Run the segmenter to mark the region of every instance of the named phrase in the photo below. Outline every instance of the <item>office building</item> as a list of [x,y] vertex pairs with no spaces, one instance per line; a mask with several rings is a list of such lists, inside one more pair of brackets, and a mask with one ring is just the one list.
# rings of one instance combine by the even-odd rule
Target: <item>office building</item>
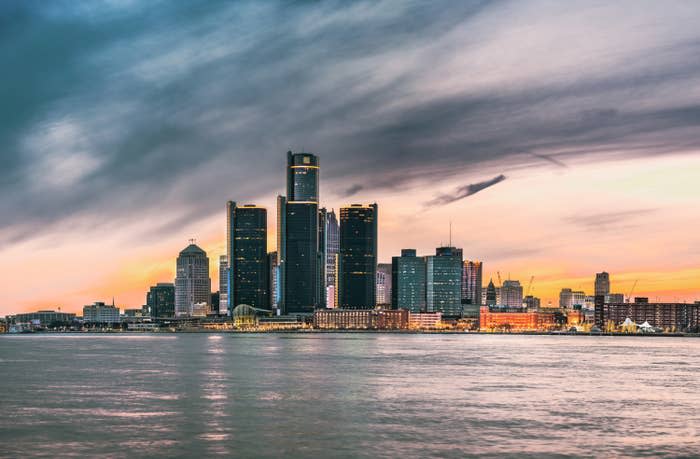
[[465,260],[463,266],[462,289],[462,299],[464,304],[482,304],[482,262],[474,260]]
[[252,205],[237,206],[235,202],[231,201],[227,204],[228,216],[228,224],[227,233],[230,237],[227,242],[228,258],[228,299],[229,311],[239,304],[246,304],[255,308],[270,309],[269,284],[269,268],[267,250],[267,212],[265,208]]
[[333,209],[326,214],[326,227],[325,225],[326,247],[325,253],[326,259],[326,279],[325,283],[326,291],[326,308],[333,308],[337,305],[335,292],[337,272],[337,260],[339,252],[339,227],[337,218]]
[[270,302],[272,310],[276,310],[278,308],[279,298],[279,265],[278,261],[277,252],[270,252],[268,255],[269,277],[269,288]]
[[523,306],[530,309],[538,309],[540,308],[541,302],[540,298],[535,297],[531,295],[528,295],[523,298]]
[[326,251],[327,241],[326,230],[327,210],[324,208],[320,208],[318,214],[318,243],[317,262],[316,266],[317,270],[317,284],[318,292],[317,296],[318,306],[324,308],[327,304],[326,290],[327,272],[327,260]]
[[390,305],[392,296],[392,264],[388,263],[379,263],[377,266],[377,271],[376,294],[377,297],[376,302],[377,305]]
[[479,327],[481,331],[519,332],[532,331],[544,331],[557,329],[560,326],[556,318],[555,313],[542,311],[530,310],[526,310],[522,308],[510,308],[481,306],[480,311]]
[[218,313],[221,315],[226,315],[228,311],[228,275],[229,277],[228,268],[228,254],[219,256],[219,301],[217,305],[218,307]]
[[209,304],[211,291],[211,280],[209,276],[209,259],[206,254],[207,253],[191,241],[190,245],[181,251],[177,259],[175,285],[175,313],[176,317],[184,317],[192,315],[195,304],[202,303]]
[[171,318],[175,316],[175,285],[171,283],[158,283],[154,286],[151,286],[149,291],[146,296],[146,306],[149,316],[155,318]]
[[585,305],[586,301],[586,294],[582,291],[574,291],[569,288],[563,288],[560,292],[559,307],[567,309],[574,309],[575,305],[581,308]]
[[314,312],[313,319],[314,328],[325,329],[407,329],[409,324],[409,311],[402,309],[396,310],[374,309],[319,309]]
[[287,196],[278,196],[278,255],[280,262],[280,275],[281,291],[280,306],[283,313],[311,313],[317,307],[321,306],[318,283],[319,270],[318,266],[319,258],[319,161],[315,155],[308,153],[294,153],[290,151],[287,155]]
[[498,303],[497,292],[492,279],[490,279],[490,282],[485,290],[486,294],[484,304],[490,306],[496,306]]
[[609,293],[603,296],[605,304],[606,303],[625,303],[624,294],[620,293]]
[[519,281],[515,280],[506,280],[501,287],[501,305],[510,308],[523,308],[523,289]]
[[103,302],[96,302],[91,305],[87,305],[83,307],[83,323],[94,323],[111,324],[120,323],[120,310],[115,306],[113,301],[113,305],[107,305]]
[[594,292],[595,297],[600,295],[604,296],[610,293],[610,282],[609,273],[605,272],[597,273],[596,274]]
[[392,257],[392,309],[406,309],[413,313],[425,312],[426,308],[426,266],[424,257],[417,257],[415,249],[401,249],[401,256],[396,256]]
[[376,203],[369,205],[354,204],[340,209],[339,241],[340,245],[338,260],[338,307],[348,309],[371,309],[376,305],[377,236],[378,207]]
[[617,303],[604,303],[601,296],[597,296],[595,308],[595,324],[602,329],[607,328],[608,324],[618,327],[623,325],[628,318],[636,324],[640,325],[646,322],[651,326],[668,331],[692,331],[697,332],[700,325],[700,304],[680,303],[651,303],[643,300],[630,303],[621,302]]
[[438,247],[435,256],[426,256],[426,312],[441,312],[444,317],[461,317],[462,313],[462,285],[461,287],[463,266],[461,250],[453,247]]

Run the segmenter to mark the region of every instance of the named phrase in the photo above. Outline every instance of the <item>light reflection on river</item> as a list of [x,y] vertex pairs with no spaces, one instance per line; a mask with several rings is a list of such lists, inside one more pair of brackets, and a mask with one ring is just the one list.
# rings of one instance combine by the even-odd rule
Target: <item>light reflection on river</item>
[[332,456],[337,457],[461,457],[468,455],[540,457],[555,453],[574,456],[700,455],[700,340],[672,338],[472,335],[298,334],[225,335],[211,334],[145,335],[46,335],[0,336],[0,457],[62,456],[187,457],[222,455],[280,457]]

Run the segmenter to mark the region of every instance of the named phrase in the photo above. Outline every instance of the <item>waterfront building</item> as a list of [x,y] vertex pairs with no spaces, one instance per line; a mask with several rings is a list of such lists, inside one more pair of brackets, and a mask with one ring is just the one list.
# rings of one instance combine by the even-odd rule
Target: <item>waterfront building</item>
[[335,292],[337,273],[337,260],[339,252],[339,224],[333,208],[326,216],[325,234],[326,238],[325,254],[326,258],[326,278],[325,282],[326,292],[326,308],[334,308],[337,304]]
[[609,293],[605,295],[604,296],[604,302],[607,303],[624,303],[625,301],[624,294],[620,293]]
[[219,302],[217,303],[218,309],[218,313],[225,316],[228,312],[228,275],[229,277],[228,268],[228,254],[220,255],[219,260]]
[[354,204],[340,209],[340,221],[339,234],[340,248],[338,260],[338,307],[348,309],[367,309],[374,308],[376,301],[377,238],[377,227],[378,207],[376,203],[369,205]]
[[416,249],[402,249],[399,257],[392,257],[392,302],[392,309],[406,309],[413,313],[425,312],[426,306],[426,265],[424,257],[416,257]]
[[319,161],[315,155],[308,153],[293,153],[287,152],[287,197],[278,196],[278,255],[280,262],[280,272],[281,292],[280,305],[283,313],[310,313],[317,307],[322,306],[318,288],[319,271]]
[[501,287],[501,302],[498,304],[511,308],[523,307],[523,288],[518,280],[506,280]]
[[392,290],[392,264],[388,263],[379,263],[377,266],[376,289],[376,304],[386,306],[391,304]]
[[318,244],[317,261],[316,265],[317,269],[317,281],[316,283],[318,291],[317,295],[318,307],[325,307],[327,303],[326,292],[326,282],[327,278],[326,263],[327,262],[326,251],[327,241],[326,230],[327,210],[324,208],[320,208],[318,214]]
[[415,312],[409,312],[409,328],[414,329],[433,329],[438,328],[441,324],[442,316],[442,312],[435,312],[431,313],[423,312],[413,313]]
[[563,288],[560,292],[559,307],[566,309],[572,309],[576,306],[583,307],[586,302],[586,294],[582,291],[574,291],[569,288]]
[[482,262],[474,260],[464,260],[462,283],[462,299],[464,304],[471,304],[473,305],[482,304],[482,280],[483,266]]
[[314,328],[323,329],[407,329],[409,322],[409,312],[404,309],[395,310],[375,309],[319,309],[314,311],[313,320]]
[[271,309],[274,311],[278,308],[279,296],[279,265],[278,261],[277,252],[270,252],[268,255],[269,277],[269,286],[268,288],[269,292]]
[[76,317],[76,313],[69,313],[51,310],[41,310],[36,312],[24,313],[15,314],[7,317],[8,322],[19,324],[23,324],[27,323],[42,326],[49,326],[55,323],[65,323],[72,322]]
[[595,314],[595,324],[602,329],[611,323],[615,326],[620,326],[628,319],[637,324],[648,322],[651,326],[670,331],[697,331],[700,324],[700,305],[687,303],[651,303],[643,299],[630,303],[621,302],[615,303],[607,303],[599,300],[604,297],[596,297]]
[[114,304],[110,305],[107,305],[103,302],[96,302],[91,305],[87,305],[83,307],[83,323],[104,323],[111,324],[120,323],[120,310]]
[[150,316],[154,318],[160,317],[165,318],[175,317],[175,285],[172,283],[157,283],[155,286],[151,286],[149,291],[146,296],[146,308]]
[[605,272],[597,273],[596,274],[594,292],[595,297],[600,295],[604,296],[610,293],[610,282],[609,273]]
[[540,298],[535,297],[531,295],[528,295],[523,298],[523,307],[525,307],[531,309],[539,309],[541,304],[541,302]]
[[230,237],[227,242],[228,258],[228,299],[229,311],[239,304],[247,304],[257,308],[270,309],[269,284],[269,269],[267,251],[267,212],[265,208],[252,205],[237,206],[236,202],[230,201],[227,205],[228,213],[228,224],[227,233]]
[[193,242],[180,252],[177,260],[175,284],[175,317],[184,317],[192,315],[195,303],[204,303],[209,304],[210,300],[211,286],[211,280],[209,276],[209,259],[204,251]]
[[453,247],[438,247],[435,256],[426,256],[426,312],[439,312],[448,317],[460,317],[462,313],[462,288],[461,284],[463,264],[461,250]]
[[528,310],[521,308],[509,308],[482,306],[480,309],[480,316],[479,325],[481,331],[506,331],[504,332],[545,331],[555,329],[559,327],[555,314],[551,312]]

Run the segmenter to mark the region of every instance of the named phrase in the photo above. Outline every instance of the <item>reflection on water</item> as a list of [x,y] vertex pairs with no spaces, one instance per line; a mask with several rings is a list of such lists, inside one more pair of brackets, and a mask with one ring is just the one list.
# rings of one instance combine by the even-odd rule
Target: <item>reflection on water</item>
[[153,457],[233,456],[299,457],[332,455],[336,457],[461,457],[471,455],[539,457],[555,453],[573,456],[603,456],[696,455],[700,449],[700,394],[700,340],[671,338],[534,336],[349,334],[277,335],[138,335],[32,335],[0,337],[0,457],[65,456]]

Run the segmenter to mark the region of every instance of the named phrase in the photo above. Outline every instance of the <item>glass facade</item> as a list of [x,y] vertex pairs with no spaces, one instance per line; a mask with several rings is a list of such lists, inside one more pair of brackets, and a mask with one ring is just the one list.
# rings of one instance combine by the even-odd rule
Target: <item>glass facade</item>
[[188,316],[192,315],[195,305],[203,303],[208,306],[211,300],[211,280],[209,276],[209,260],[205,251],[192,243],[187,247],[181,251],[177,259],[177,264],[175,284],[175,314],[177,317],[182,316]]
[[401,257],[392,257],[392,284],[391,299],[392,309],[407,309],[412,313],[424,312],[426,308],[426,266],[424,257],[416,257],[416,251],[412,249],[405,249],[401,251]]
[[232,297],[229,303],[236,306],[243,304],[262,309],[270,309],[269,284],[269,271],[267,249],[267,212],[265,208],[249,205],[238,207],[234,203],[231,221],[232,225],[229,229],[229,234],[233,237],[229,244],[232,251],[232,257],[229,266],[229,281],[232,287],[228,287]]
[[165,317],[166,318],[175,316],[175,286],[171,283],[159,283],[154,286],[152,286],[147,294],[146,303],[150,316],[154,318],[161,317]]
[[462,299],[464,304],[469,304],[476,305],[482,303],[482,262],[479,261],[465,260],[463,269],[462,290]]
[[462,292],[461,286],[463,263],[460,249],[449,247],[436,248],[436,255],[426,257],[426,306],[427,312],[441,312],[443,316],[454,317],[462,316],[462,306],[461,302]]
[[366,206],[356,204],[340,209],[340,219],[339,240],[340,244],[339,255],[338,304],[340,308],[353,309],[370,309],[375,307],[376,303],[377,236],[377,220],[378,208],[376,204]]

